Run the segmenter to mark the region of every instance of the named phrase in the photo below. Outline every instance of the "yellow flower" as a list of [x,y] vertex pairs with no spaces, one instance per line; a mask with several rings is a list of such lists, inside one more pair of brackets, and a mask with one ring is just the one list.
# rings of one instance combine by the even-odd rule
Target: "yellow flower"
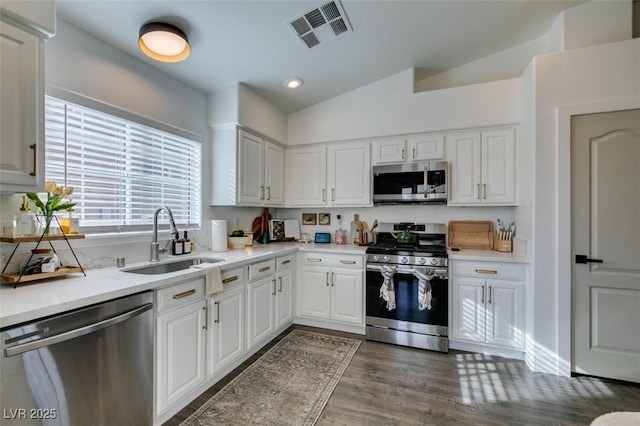
[[74,189],[72,186],[69,186],[65,188],[63,192],[64,194],[64,195],[68,196],[72,194]]
[[45,184],[45,192],[50,193],[54,192],[56,188],[56,184],[55,181],[46,181]]

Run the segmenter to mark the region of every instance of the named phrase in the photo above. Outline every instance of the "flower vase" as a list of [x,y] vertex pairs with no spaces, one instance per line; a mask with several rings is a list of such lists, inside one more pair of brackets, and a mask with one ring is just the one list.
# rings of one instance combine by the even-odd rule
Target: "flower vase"
[[39,227],[38,234],[46,236],[57,235],[59,227],[57,220],[53,212],[46,214],[37,216]]

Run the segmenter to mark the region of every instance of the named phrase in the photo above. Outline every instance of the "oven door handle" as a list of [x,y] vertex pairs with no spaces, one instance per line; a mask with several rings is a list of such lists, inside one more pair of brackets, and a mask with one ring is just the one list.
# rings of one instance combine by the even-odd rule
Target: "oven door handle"
[[[395,274],[404,274],[413,275],[414,271],[414,269],[410,267],[403,267],[396,265],[392,265],[396,267]],[[366,270],[369,271],[382,272],[382,265],[374,264],[369,264],[366,266]]]

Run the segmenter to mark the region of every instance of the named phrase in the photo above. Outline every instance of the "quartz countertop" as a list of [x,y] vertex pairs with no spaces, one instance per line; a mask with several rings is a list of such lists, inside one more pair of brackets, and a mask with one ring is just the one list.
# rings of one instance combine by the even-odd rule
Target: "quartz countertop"
[[[25,322],[140,292],[157,289],[204,276],[205,271],[196,269],[190,269],[155,275],[146,275],[125,272],[115,267],[86,270],[86,277],[80,273],[68,275],[64,278],[29,282],[20,284],[14,289],[13,284],[5,283],[0,286],[0,329]],[[181,260],[193,257],[222,259],[217,264],[223,270],[246,265],[270,257],[303,251],[312,251],[364,255],[366,247],[349,244],[281,243],[258,244],[242,249],[231,250],[224,252],[197,252],[187,255],[162,257],[161,261]],[[150,262],[138,262],[126,265],[125,270],[133,267],[146,265]]]
[[512,262],[515,263],[531,263],[530,259],[521,254],[513,252],[500,252],[492,250],[465,249],[461,249],[458,251],[454,251],[450,249],[448,251],[448,256],[450,260],[463,260],[486,261]]

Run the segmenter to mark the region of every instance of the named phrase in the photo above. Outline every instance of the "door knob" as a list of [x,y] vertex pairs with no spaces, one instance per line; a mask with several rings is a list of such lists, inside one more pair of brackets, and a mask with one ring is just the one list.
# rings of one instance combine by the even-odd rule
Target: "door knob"
[[575,257],[575,261],[577,264],[596,263],[603,263],[603,259],[593,259],[589,258],[585,255],[576,255]]

